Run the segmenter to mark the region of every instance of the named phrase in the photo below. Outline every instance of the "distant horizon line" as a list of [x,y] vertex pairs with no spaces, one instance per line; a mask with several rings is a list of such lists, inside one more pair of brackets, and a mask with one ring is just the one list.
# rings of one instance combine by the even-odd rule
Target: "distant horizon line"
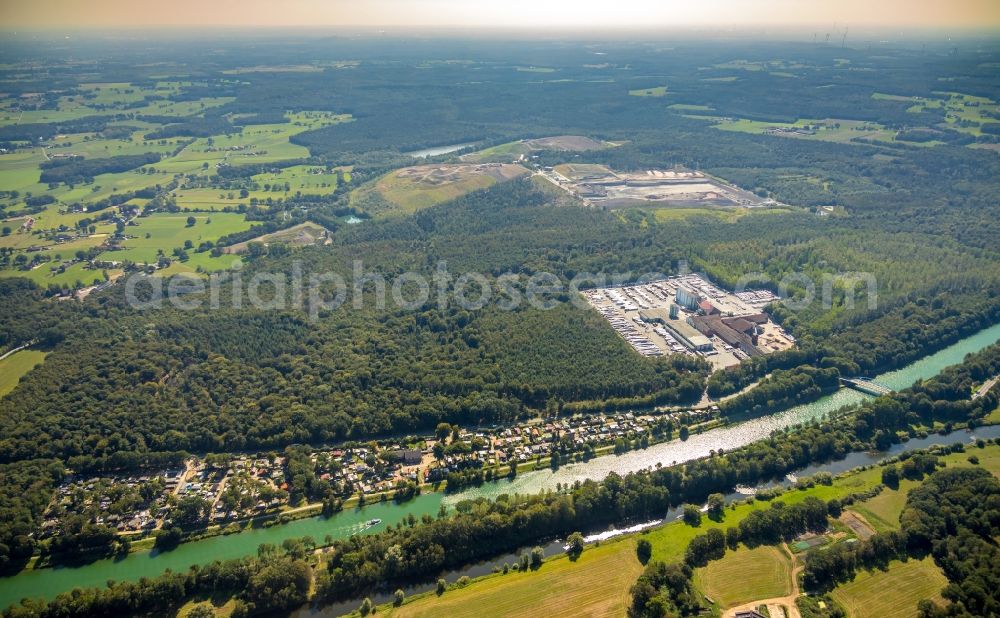
[[[539,25],[533,26],[438,25],[318,25],[309,24],[272,26],[266,25],[191,24],[145,25],[128,25],[22,26],[0,25],[0,33],[7,35],[39,35],[184,34],[194,35],[212,33],[239,34],[261,33],[306,32],[318,35],[334,33],[357,35],[388,34],[429,35],[527,35],[531,38],[564,38],[568,36],[603,36],[640,35],[655,36],[667,34],[678,35],[729,36],[765,38],[794,34],[803,37],[839,35],[840,31],[827,25],[807,23],[799,25],[786,24],[773,26],[747,24],[730,26],[714,25],[679,24],[660,26],[614,25],[595,27]],[[945,40],[955,37],[983,37],[1000,39],[1000,24],[987,26],[979,25],[918,26],[912,25],[895,27],[875,26],[854,26],[848,39],[856,43],[864,37],[907,37],[915,35]],[[835,45],[833,39],[817,43]]]

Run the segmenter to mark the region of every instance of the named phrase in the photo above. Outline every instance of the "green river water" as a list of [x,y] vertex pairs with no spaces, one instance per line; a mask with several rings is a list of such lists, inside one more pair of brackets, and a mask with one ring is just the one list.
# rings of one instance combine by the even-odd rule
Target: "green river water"
[[[261,543],[279,544],[285,539],[310,535],[320,542],[328,535],[334,538],[345,538],[357,533],[376,532],[403,520],[411,513],[419,519],[423,514],[436,515],[442,503],[450,506],[459,500],[481,496],[492,497],[502,493],[532,493],[586,478],[601,479],[612,471],[622,474],[660,464],[667,465],[706,456],[711,449],[733,449],[766,437],[775,430],[818,418],[843,406],[863,400],[867,396],[852,390],[842,389],[815,402],[772,415],[692,435],[687,441],[673,441],[623,455],[600,457],[588,462],[565,466],[554,472],[545,470],[521,474],[515,480],[491,483],[449,496],[428,492],[403,505],[387,502],[345,511],[330,518],[312,517],[285,524],[186,543],[169,552],[144,551],[132,553],[121,559],[104,559],[82,566],[26,570],[16,575],[0,579],[0,609],[27,597],[49,598],[77,587],[103,587],[108,580],[137,580],[142,577],[154,577],[169,569],[182,572],[191,566],[253,554]],[[966,338],[949,347],[898,370],[875,376],[878,382],[895,389],[906,388],[918,380],[936,375],[945,367],[961,362],[966,354],[978,351],[1000,339],[999,324]],[[383,522],[369,529],[364,522],[378,518]]]

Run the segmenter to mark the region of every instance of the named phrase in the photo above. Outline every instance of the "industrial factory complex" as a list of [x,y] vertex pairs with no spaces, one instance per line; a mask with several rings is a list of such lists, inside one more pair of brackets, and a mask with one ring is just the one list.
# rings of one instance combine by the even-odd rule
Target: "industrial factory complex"
[[695,207],[748,208],[777,205],[775,200],[758,196],[751,192],[700,171],[680,169],[631,172],[615,171],[603,165],[589,164],[562,164],[539,172],[558,186],[590,205],[610,209],[641,205],[660,207]]
[[747,358],[786,349],[794,345],[794,338],[769,319],[763,308],[779,298],[766,289],[733,293],[718,288],[697,275],[685,275],[647,283],[587,290],[584,295],[592,306],[606,318],[615,330],[641,354],[648,356],[682,353],[704,356],[715,368],[733,366]]

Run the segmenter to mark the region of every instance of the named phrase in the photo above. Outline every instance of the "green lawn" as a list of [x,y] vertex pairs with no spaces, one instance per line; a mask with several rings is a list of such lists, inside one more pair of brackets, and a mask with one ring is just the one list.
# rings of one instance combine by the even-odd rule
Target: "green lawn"
[[706,567],[695,570],[694,582],[702,592],[722,608],[726,608],[757,600],[785,596],[791,594],[792,590],[790,559],[781,548],[772,546],[763,546],[752,549],[741,547],[735,552],[729,551],[723,559],[710,562]]
[[917,615],[916,606],[920,600],[929,599],[942,603],[941,591],[948,583],[944,575],[929,557],[922,560],[911,560],[904,562],[893,561],[887,571],[859,572],[853,581],[835,588],[831,595],[847,612],[850,618],[909,618]]
[[22,376],[44,360],[46,353],[41,351],[31,350],[21,350],[0,361],[0,397],[4,396],[16,387]]
[[488,576],[460,589],[450,589],[439,597],[432,593],[415,599],[399,608],[379,608],[378,616],[385,614],[396,618],[437,618],[443,616],[459,618],[543,616],[552,618],[567,617],[619,617],[624,615],[629,599],[628,590],[643,569],[635,553],[635,540],[631,538],[587,548],[575,563],[564,556],[547,560],[538,571]]

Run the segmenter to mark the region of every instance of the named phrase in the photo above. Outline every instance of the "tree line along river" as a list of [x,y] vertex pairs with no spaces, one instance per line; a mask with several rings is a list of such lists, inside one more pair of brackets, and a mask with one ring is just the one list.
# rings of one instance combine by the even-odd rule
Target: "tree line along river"
[[[0,578],[0,607],[5,607],[25,597],[50,598],[76,587],[103,587],[108,580],[132,580],[160,575],[166,570],[183,571],[194,565],[235,558],[256,553],[257,547],[264,543],[279,544],[286,539],[309,535],[321,542],[328,535],[335,539],[357,534],[377,532],[402,521],[411,513],[418,519],[425,514],[435,516],[441,505],[451,506],[461,500],[496,496],[505,493],[533,493],[587,479],[601,480],[612,471],[623,474],[654,466],[658,463],[669,465],[708,456],[712,449],[732,450],[766,437],[776,430],[819,418],[844,406],[862,401],[869,396],[853,390],[843,389],[811,403],[795,407],[780,413],[744,421],[692,435],[685,441],[675,440],[618,456],[608,455],[586,462],[566,465],[555,471],[541,470],[520,474],[516,479],[494,482],[449,495],[427,492],[404,504],[385,502],[346,510],[329,518],[311,517],[272,527],[251,529],[237,534],[213,537],[182,544],[171,551],[139,551],[120,558],[102,559],[86,565],[25,570],[13,576]],[[874,376],[875,381],[897,390],[908,387],[918,380],[932,377],[948,366],[961,362],[966,354],[976,352],[1000,340],[1000,323],[897,370]],[[853,454],[845,461],[822,465],[803,471],[810,475],[822,469],[837,472],[879,459],[885,455]],[[925,440],[907,442],[894,452],[922,447]],[[997,428],[976,431],[990,438]],[[380,518],[381,524],[369,527],[366,521]],[[926,440],[929,444],[936,441],[933,436]]]

